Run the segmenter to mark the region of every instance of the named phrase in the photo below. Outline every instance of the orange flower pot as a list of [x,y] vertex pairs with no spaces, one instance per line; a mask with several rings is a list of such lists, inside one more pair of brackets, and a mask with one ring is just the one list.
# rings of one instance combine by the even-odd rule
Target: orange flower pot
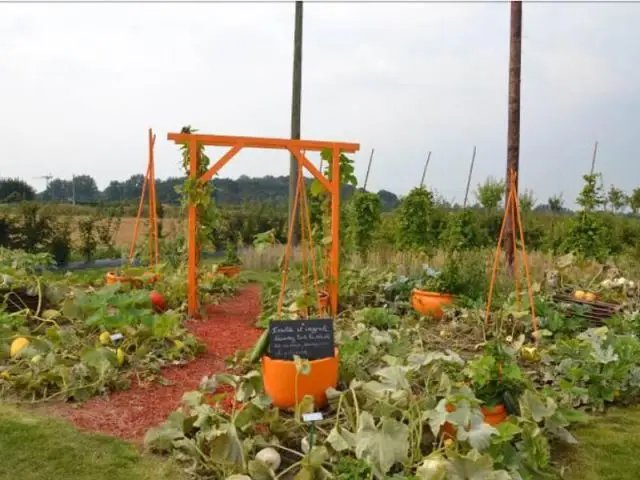
[[415,311],[424,316],[430,316],[438,320],[442,319],[443,312],[442,306],[453,304],[454,296],[449,294],[444,294],[414,289],[411,296],[411,304]]
[[131,281],[131,278],[129,277],[119,275],[114,272],[108,272],[105,277],[106,283],[106,284],[111,285],[119,283],[126,283]]
[[108,272],[105,277],[106,283],[107,285],[111,285],[119,283],[127,283],[131,284],[135,288],[141,288],[143,284],[142,280],[133,277],[117,275],[116,273],[112,272]]
[[[263,382],[266,394],[270,397],[275,406],[282,409],[294,408],[296,404],[296,367],[293,360],[287,360],[273,359],[266,354],[262,358],[262,366]],[[298,374],[297,402],[301,402],[305,395],[310,395],[314,397],[314,404],[316,408],[321,408],[327,404],[326,390],[330,387],[336,387],[338,379],[339,355],[336,347],[334,357],[331,357],[310,361],[311,371],[309,375]]]
[[[492,407],[481,406],[481,411],[484,417],[484,422],[492,426],[496,426],[506,421],[507,415],[504,404],[498,404]],[[456,435],[456,430],[455,426],[448,422],[445,422],[441,428],[441,434],[446,438],[450,438],[455,439]],[[451,413],[455,411],[455,406],[447,403],[446,410]]]
[[240,266],[220,266],[217,268],[217,272],[229,278],[231,278],[235,277],[239,274],[240,270]]

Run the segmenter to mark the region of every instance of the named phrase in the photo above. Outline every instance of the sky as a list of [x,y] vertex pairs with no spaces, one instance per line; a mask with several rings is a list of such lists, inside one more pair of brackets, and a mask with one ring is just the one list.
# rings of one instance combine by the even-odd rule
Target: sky
[[[188,123],[204,133],[288,138],[290,131],[294,12],[294,3],[228,3],[200,4],[0,4],[0,177],[20,177],[42,190],[45,173],[68,179],[74,174],[92,174],[100,188],[146,170],[148,127],[156,132],[156,174],[161,178],[180,175],[178,147],[165,137]],[[368,190],[386,189],[402,196],[419,183],[428,150],[432,152],[426,183],[444,197],[462,202],[473,146],[478,147],[472,184],[473,188],[488,176],[503,177],[506,163],[507,107],[510,9],[508,3],[305,3],[304,8],[302,93],[302,138],[358,142],[361,150],[354,156],[359,180],[363,182],[371,149],[375,148]],[[533,189],[539,202],[561,192],[570,206],[582,185],[581,175],[589,170],[594,141],[599,141],[597,168],[603,174],[605,186],[613,184],[629,192],[640,184],[640,156],[635,142],[640,132],[640,29],[640,4],[579,4],[523,4],[520,186]],[[244,150],[220,172],[222,177],[287,175],[288,155],[282,151]],[[209,148],[211,158],[221,155],[224,149]]]

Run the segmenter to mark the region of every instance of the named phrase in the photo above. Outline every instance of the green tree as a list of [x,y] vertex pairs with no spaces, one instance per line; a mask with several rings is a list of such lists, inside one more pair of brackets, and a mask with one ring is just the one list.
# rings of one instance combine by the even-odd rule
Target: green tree
[[497,180],[492,177],[488,177],[484,184],[479,184],[476,190],[475,195],[480,204],[486,209],[492,211],[497,209],[505,194],[505,182],[502,180]]
[[520,193],[519,198],[520,207],[523,213],[528,213],[532,211],[535,205],[536,201],[533,191],[529,189],[525,189],[524,191]]
[[629,197],[629,205],[634,215],[637,215],[640,211],[640,187],[634,189]]
[[15,178],[0,178],[0,203],[15,203],[23,201],[32,201],[35,199],[36,193],[34,189],[28,184],[22,180]]
[[625,194],[622,190],[618,188],[613,185],[612,184],[607,194],[607,199],[613,213],[619,213],[627,204],[627,198]]
[[549,196],[548,202],[549,208],[553,214],[558,214],[562,212],[564,208],[564,200],[561,195],[554,195],[550,197]]

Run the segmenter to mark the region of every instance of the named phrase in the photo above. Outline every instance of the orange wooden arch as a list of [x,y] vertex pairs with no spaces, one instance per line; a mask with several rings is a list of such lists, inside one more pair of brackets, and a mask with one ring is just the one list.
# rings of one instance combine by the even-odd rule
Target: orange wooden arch
[[[231,147],[210,169],[198,179],[203,182],[208,181],[243,148],[254,148],[287,150],[297,159],[299,166],[307,169],[325,188],[331,194],[331,236],[332,240],[330,260],[330,272],[329,291],[331,310],[334,316],[337,312],[339,279],[340,209],[340,166],[339,157],[341,152],[356,153],[361,145],[354,143],[253,137],[176,133],[169,133],[167,138],[177,144],[188,145],[190,158],[190,177],[195,178],[197,174],[198,145]],[[189,232],[188,245],[188,314],[193,315],[198,312],[198,303],[197,290],[198,282],[196,242],[197,218],[195,205],[189,205],[188,216],[188,228]],[[328,179],[305,157],[305,151],[321,151],[325,149],[332,149],[332,168]]]

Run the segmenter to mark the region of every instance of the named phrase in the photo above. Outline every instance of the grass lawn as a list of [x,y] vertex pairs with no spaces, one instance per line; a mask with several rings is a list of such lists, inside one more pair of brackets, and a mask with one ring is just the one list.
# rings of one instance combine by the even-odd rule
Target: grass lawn
[[106,436],[82,433],[69,423],[25,412],[0,404],[0,479],[45,480],[179,480],[184,478],[182,472],[170,463],[162,459],[141,455],[135,446]]
[[611,409],[604,416],[594,417],[589,424],[579,427],[573,432],[578,439],[580,444],[566,452],[566,458],[562,463],[568,467],[564,478],[571,480],[634,480],[640,478],[640,407]]

